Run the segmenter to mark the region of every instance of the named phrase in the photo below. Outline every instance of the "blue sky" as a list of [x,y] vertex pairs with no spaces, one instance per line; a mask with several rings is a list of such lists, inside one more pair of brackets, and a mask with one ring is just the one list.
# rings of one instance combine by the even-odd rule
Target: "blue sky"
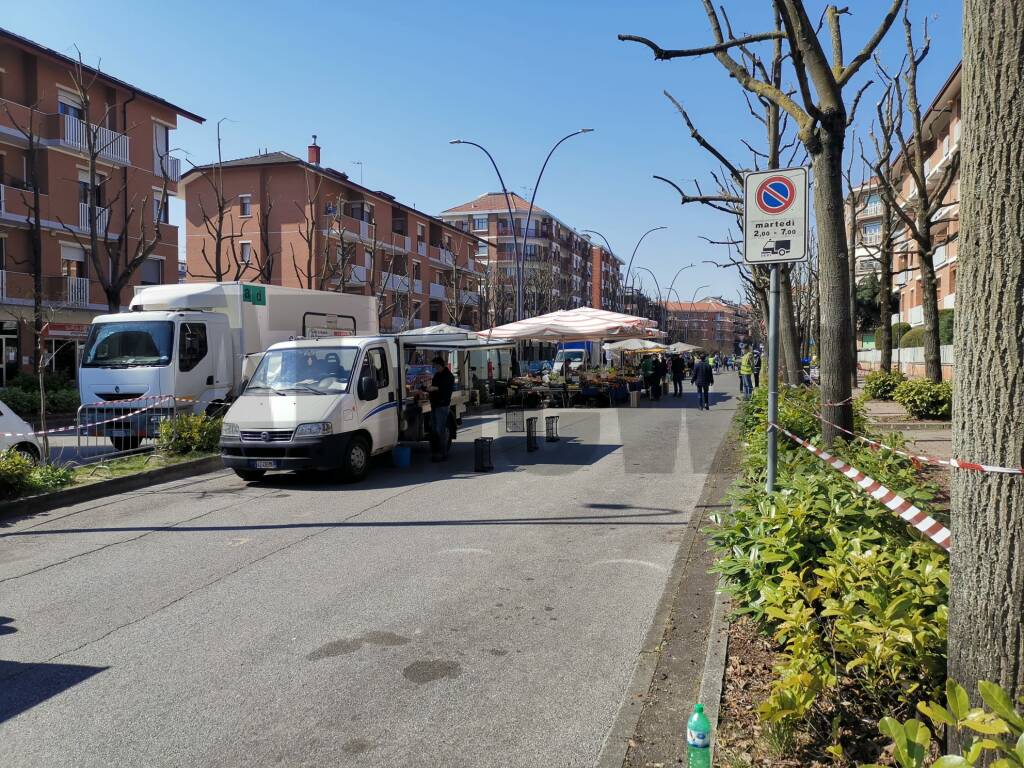
[[[80,0],[47,0],[45,13],[30,3],[5,7],[1,25],[71,56],[77,43],[88,62],[208,118],[204,127],[182,120],[175,142],[197,165],[215,157],[215,124],[222,116],[225,157],[250,155],[265,147],[303,155],[311,134],[317,133],[325,164],[359,177],[354,161],[363,161],[364,183],[433,214],[498,187],[492,169],[479,151],[446,143],[454,136],[481,142],[495,155],[509,188],[527,196],[547,151],[558,138],[582,126],[596,131],[563,143],[545,173],[536,202],[573,227],[599,229],[625,259],[644,230],[663,224],[670,229],[649,236],[635,262],[652,270],[665,289],[680,266],[697,263],[677,279],[676,289],[686,301],[695,291],[734,298],[740,282],[733,273],[701,262],[721,254],[699,236],[720,237],[732,223],[727,216],[696,206],[680,207],[674,191],[650,177],[654,173],[681,181],[707,177],[714,164],[692,141],[661,91],[668,88],[685,105],[701,130],[729,155],[747,161],[740,139],[761,136],[736,87],[712,57],[656,63],[646,48],[617,41],[618,32],[647,35],[666,47],[691,47],[711,42],[700,0],[526,0],[516,3],[398,0],[360,3],[179,0],[174,3],[108,2],[104,14]],[[933,51],[921,73],[921,99],[928,103],[960,57],[962,3],[958,0],[915,0],[911,18],[929,17]],[[858,0],[843,25],[847,59],[860,48],[890,0]],[[736,32],[763,31],[768,0],[726,0]],[[902,55],[902,29],[897,26],[886,41],[882,58],[895,64]],[[861,112],[865,139],[872,99]],[[819,13],[825,2],[809,0],[811,12]]]

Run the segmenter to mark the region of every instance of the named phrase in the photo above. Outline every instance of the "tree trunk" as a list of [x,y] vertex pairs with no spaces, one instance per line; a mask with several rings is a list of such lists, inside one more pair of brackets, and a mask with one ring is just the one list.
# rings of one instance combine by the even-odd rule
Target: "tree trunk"
[[877,346],[880,350],[880,369],[885,372],[891,372],[892,360],[892,325],[891,321],[892,309],[892,262],[891,249],[883,243],[881,258],[879,288],[880,323],[878,331],[879,337]]
[[[1024,6],[1017,0],[964,0],[963,132],[962,147],[961,222],[954,352],[957,363],[953,418],[953,455],[961,459],[1014,467],[1024,466],[1024,422],[1019,411],[1024,398],[1024,210],[1024,181],[1019,170],[1024,164],[1024,125],[1019,110],[1024,95],[1020,73],[1024,68]],[[949,673],[977,697],[974,687],[978,680],[996,680],[1015,696],[1024,694],[1024,487],[1021,476],[954,470],[952,486],[952,538],[949,631]]]
[[792,386],[798,386],[802,383],[800,374],[799,337],[794,315],[792,284],[789,267],[781,267],[780,306],[780,338],[782,350],[781,356],[785,375],[785,381]]
[[816,339],[818,353],[822,406],[822,437],[827,446],[843,434],[827,421],[852,431],[850,344],[851,330],[848,271],[842,185],[842,162],[845,125],[832,126],[832,131],[823,125],[820,130],[821,144],[813,155],[812,166],[815,193],[814,197],[818,244],[820,321],[820,338]]
[[847,240],[847,265],[849,289],[848,294],[851,330],[849,351],[851,363],[851,387],[855,389],[858,383],[857,370],[858,359],[857,340],[857,294],[856,271],[856,231],[857,227],[856,206],[856,200],[851,192],[850,201],[851,217]]
[[926,379],[937,383],[942,381],[940,345],[938,322],[937,291],[932,249],[919,251],[922,288],[922,310],[924,327],[923,342]]

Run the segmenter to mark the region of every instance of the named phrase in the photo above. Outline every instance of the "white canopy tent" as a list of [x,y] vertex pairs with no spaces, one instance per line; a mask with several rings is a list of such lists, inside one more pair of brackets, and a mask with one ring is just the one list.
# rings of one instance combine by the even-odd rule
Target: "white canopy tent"
[[522,339],[545,341],[592,341],[615,337],[638,339],[655,338],[661,335],[656,322],[646,318],[587,307],[582,307],[572,310],[562,310],[496,327],[480,333],[487,338]]
[[403,331],[397,335],[405,337],[412,336],[435,335],[462,335],[468,338],[477,338],[476,332],[448,324],[439,324]]
[[677,342],[668,346],[668,352],[675,354],[681,354],[685,352],[692,352],[701,348],[696,346],[682,342]]
[[627,352],[659,352],[664,351],[668,348],[660,343],[645,339],[625,339],[627,340],[604,344],[602,349],[606,352],[616,353]]

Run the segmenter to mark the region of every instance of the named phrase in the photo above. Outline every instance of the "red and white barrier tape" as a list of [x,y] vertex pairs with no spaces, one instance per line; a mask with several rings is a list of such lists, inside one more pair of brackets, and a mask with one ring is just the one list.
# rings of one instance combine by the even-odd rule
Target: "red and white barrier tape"
[[915,454],[895,448],[849,430],[824,418],[824,417],[797,403],[788,403],[798,410],[823,422],[850,436],[855,439],[873,446],[908,458],[917,463],[939,465],[980,472],[1024,475],[1024,467],[1017,468],[996,466],[964,461],[955,458],[947,459],[920,454]]
[[[199,402],[190,398],[177,398],[170,395],[158,398],[152,403],[140,409],[105,420],[86,424],[78,424],[27,433],[0,433],[0,436],[7,438],[14,437],[30,437],[55,435],[65,432],[77,433],[79,430],[92,428],[124,420],[143,413],[156,407],[167,400],[190,402]],[[119,402],[130,402],[128,401],[105,401],[104,405],[114,405]],[[138,401],[138,397],[134,401]]]
[[774,428],[822,460],[834,469],[852,480],[866,493],[898,515],[940,547],[950,550],[951,534],[947,528],[911,503],[872,478],[827,452],[815,446],[776,424],[769,424]]

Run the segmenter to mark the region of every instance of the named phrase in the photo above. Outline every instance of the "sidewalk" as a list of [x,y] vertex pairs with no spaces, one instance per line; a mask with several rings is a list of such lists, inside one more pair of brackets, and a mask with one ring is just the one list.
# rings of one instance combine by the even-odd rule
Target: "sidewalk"
[[[952,455],[952,445],[951,422],[945,421],[912,419],[901,405],[895,402],[870,400],[865,405],[869,424],[873,430],[881,433],[902,432],[907,441],[910,451],[948,460]],[[861,390],[854,390],[854,396],[860,396]]]

